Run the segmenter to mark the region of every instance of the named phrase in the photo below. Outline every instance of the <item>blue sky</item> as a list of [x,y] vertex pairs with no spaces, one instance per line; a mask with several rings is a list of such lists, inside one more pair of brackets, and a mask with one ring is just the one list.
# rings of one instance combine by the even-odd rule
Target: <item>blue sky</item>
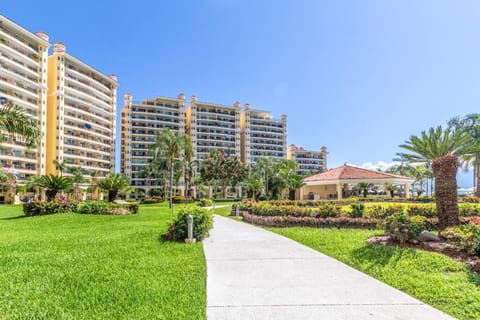
[[[158,95],[175,96],[182,91],[188,96],[195,94],[202,100],[230,105],[237,101],[248,103],[254,108],[269,110],[276,116],[288,114],[288,141],[309,149],[320,149],[324,144],[330,150],[329,167],[335,167],[345,162],[361,165],[370,161],[375,166],[380,160],[389,163],[399,150],[398,146],[412,134],[417,134],[431,126],[443,125],[450,117],[479,111],[480,91],[480,39],[480,1],[404,0],[297,1],[211,0],[131,1],[59,1],[37,2],[17,0],[2,0],[1,13],[31,31],[43,30],[49,34],[52,42],[60,41],[66,44],[68,52],[103,72],[117,74],[120,82],[118,97],[120,110],[124,93],[131,92],[136,100]],[[461,175],[459,185],[466,187],[471,185],[471,176]]]

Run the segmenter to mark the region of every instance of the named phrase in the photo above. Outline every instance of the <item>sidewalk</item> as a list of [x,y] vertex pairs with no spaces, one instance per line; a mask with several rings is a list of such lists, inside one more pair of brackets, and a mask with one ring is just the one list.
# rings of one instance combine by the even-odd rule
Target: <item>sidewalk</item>
[[207,264],[207,316],[208,320],[226,319],[230,320],[239,319],[313,319],[351,319],[412,320],[416,319],[431,320],[453,319],[445,314],[389,286],[316,251],[284,237],[250,225],[220,216],[214,216],[214,227],[211,231],[210,237],[204,240],[204,248]]

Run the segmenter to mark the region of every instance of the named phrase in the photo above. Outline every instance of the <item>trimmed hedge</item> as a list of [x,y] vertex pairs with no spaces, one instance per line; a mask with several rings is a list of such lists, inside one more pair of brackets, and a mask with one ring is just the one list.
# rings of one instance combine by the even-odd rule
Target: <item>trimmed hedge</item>
[[296,216],[260,216],[248,213],[247,211],[242,212],[244,221],[261,226],[276,227],[293,227],[297,226],[314,227],[358,228],[369,229],[375,229],[378,223],[377,219],[367,218],[334,217],[328,217],[324,218],[303,216],[302,217]]
[[208,198],[201,198],[199,201],[199,205],[202,207],[206,207],[213,206],[213,200]]
[[137,214],[139,210],[139,206],[138,203],[134,203],[120,204],[110,202],[102,201],[86,201],[88,202],[81,203],[78,207],[78,212],[82,214],[90,214],[113,215]]
[[49,202],[40,202],[32,202],[23,204],[23,212],[25,216],[35,216],[53,214],[59,213],[76,212],[78,204],[75,202],[57,202],[53,201]]
[[142,203],[145,204],[153,204],[162,203],[164,201],[162,197],[160,196],[154,196],[150,197],[146,197],[142,199]]

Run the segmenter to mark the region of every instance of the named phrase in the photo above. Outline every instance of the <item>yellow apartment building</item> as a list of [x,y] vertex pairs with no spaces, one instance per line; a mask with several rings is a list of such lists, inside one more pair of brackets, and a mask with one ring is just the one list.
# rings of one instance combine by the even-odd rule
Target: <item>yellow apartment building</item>
[[[0,104],[12,103],[21,108],[29,115],[38,121],[41,132],[41,137],[36,147],[30,150],[26,148],[23,140],[19,137],[9,136],[2,132],[2,142],[0,148],[0,167],[15,173],[20,184],[31,176],[45,174],[46,142],[47,88],[47,76],[49,37],[44,32],[31,33],[0,14]],[[3,189],[0,193],[0,203],[11,200],[13,193]]]
[[121,172],[129,177],[132,185],[136,190],[135,194],[142,193],[148,195],[150,190],[159,188],[158,181],[145,173],[145,169],[151,161],[152,157],[149,153],[149,147],[154,143],[155,139],[156,133],[164,128],[168,128],[174,131],[185,133],[185,98],[184,94],[179,94],[177,98],[163,97],[156,97],[152,99],[145,99],[142,101],[134,102],[131,94],[125,94],[124,99],[124,104],[121,115]]
[[96,171],[100,177],[114,171],[115,157],[116,113],[116,98],[117,78],[113,75],[106,75],[100,72],[66,52],[66,46],[62,43],[58,42],[54,44],[53,53],[48,59],[48,94],[46,148],[46,174],[56,174],[57,172],[54,161],[65,162],[68,167],[82,167],[86,172]]
[[327,167],[327,149],[324,145],[320,151],[311,151],[307,150],[302,147],[298,147],[294,144],[290,144],[287,155],[287,159],[295,161],[297,165],[297,175],[314,174],[326,171]]
[[259,158],[271,157],[275,160],[282,159],[286,159],[287,153],[287,115],[282,115],[280,119],[275,119],[270,112],[251,109],[249,104],[245,104],[244,109],[240,117],[241,139],[241,148],[242,160],[246,165],[255,164]]

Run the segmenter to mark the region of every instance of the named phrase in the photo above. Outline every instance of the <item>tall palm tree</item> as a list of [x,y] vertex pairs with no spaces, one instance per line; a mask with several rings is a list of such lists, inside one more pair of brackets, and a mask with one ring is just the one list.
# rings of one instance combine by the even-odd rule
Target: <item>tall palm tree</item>
[[[478,141],[480,140],[480,114],[475,113],[473,114],[469,114],[462,117],[457,117],[451,118],[448,122],[448,127],[458,131],[462,131],[470,134],[472,138]],[[465,167],[467,172],[470,165],[474,166],[473,167],[474,185],[475,196],[480,197],[480,153],[476,152],[468,157],[464,158],[466,166]]]
[[175,170],[175,163],[185,157],[185,150],[191,148],[191,141],[189,136],[183,133],[175,132],[170,129],[166,128],[157,133],[154,144],[150,146],[150,149],[153,154],[153,161],[162,159],[167,160],[168,168],[170,172],[169,183],[169,189],[170,207],[172,207],[173,201],[173,189]]
[[427,132],[423,131],[420,136],[413,135],[403,144],[399,146],[409,152],[407,153],[397,153],[400,161],[405,161],[409,163],[431,163],[434,177],[435,177],[435,191],[437,212],[439,220],[439,232],[443,231],[446,227],[459,225],[459,211],[457,199],[457,184],[456,175],[458,170],[460,158],[466,156],[480,152],[479,142],[473,139],[470,134],[462,131],[453,131],[449,129],[445,130],[440,126],[435,129],[431,127]]
[[8,101],[5,105],[0,105],[0,131],[3,131],[15,136],[20,136],[24,138],[26,146],[30,148],[35,147],[40,136],[40,130],[38,124],[36,120],[29,116],[18,106],[12,105],[14,104]]
[[104,178],[98,181],[96,185],[99,189],[104,190],[108,192],[108,201],[112,202],[116,199],[118,192],[128,191],[130,188],[130,182],[127,176],[121,173],[110,173]]
[[63,177],[63,171],[64,173],[67,168],[67,164],[65,160],[61,161],[61,162],[55,159],[56,160],[53,160],[54,165],[57,171],[59,171],[61,177],[62,175]]
[[34,184],[40,188],[45,189],[45,193],[48,201],[53,201],[59,191],[71,191],[73,184],[72,179],[68,177],[62,177],[51,174],[45,175],[39,177],[34,180]]
[[368,194],[368,190],[373,187],[373,183],[361,182],[356,185],[358,189],[360,189],[362,191],[364,198],[366,198]]
[[78,201],[78,194],[79,184],[85,181],[84,176],[85,171],[83,168],[79,167],[69,167],[68,170],[71,175],[72,175],[71,178],[74,184],[74,189],[75,197]]

